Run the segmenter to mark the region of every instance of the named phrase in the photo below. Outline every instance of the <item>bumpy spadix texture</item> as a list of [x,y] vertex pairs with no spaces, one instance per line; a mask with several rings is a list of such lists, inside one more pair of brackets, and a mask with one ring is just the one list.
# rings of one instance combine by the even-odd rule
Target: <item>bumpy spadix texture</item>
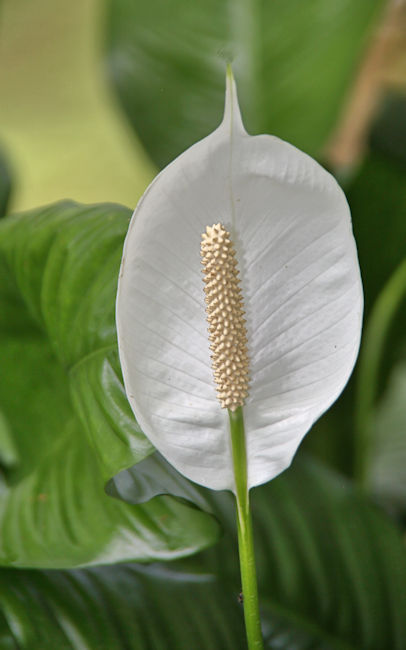
[[218,387],[217,394],[222,408],[227,408],[234,411],[244,403],[248,387],[248,368],[247,339],[241,290],[239,284],[237,263],[234,248],[229,234],[220,223],[206,228],[206,232],[202,234],[201,252],[205,285],[207,319],[209,324],[210,346],[214,379]]
[[224,119],[218,129],[186,151],[160,173],[148,189],[134,213],[125,243],[117,299],[117,325],[120,356],[127,395],[140,426],[160,452],[184,475],[201,484],[216,489],[235,489],[229,435],[228,413],[218,402],[209,349],[200,252],[201,235],[210,224],[221,222],[227,230],[235,246],[245,310],[249,367],[249,390],[244,405],[249,487],[273,478],[289,465],[298,445],[315,420],[333,403],[347,382],[357,355],[361,330],[362,293],[358,263],[347,202],[335,179],[311,158],[278,138],[266,135],[249,136],[242,125],[234,83],[228,75]]

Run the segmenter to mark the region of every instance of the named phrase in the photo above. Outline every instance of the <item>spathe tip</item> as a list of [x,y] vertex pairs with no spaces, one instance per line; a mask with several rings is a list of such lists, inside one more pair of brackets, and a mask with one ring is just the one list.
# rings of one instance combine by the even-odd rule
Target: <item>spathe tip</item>
[[225,104],[224,115],[222,125],[230,130],[242,133],[246,133],[243,123],[239,106],[236,85],[234,78],[231,64],[227,62],[226,71],[226,83]]

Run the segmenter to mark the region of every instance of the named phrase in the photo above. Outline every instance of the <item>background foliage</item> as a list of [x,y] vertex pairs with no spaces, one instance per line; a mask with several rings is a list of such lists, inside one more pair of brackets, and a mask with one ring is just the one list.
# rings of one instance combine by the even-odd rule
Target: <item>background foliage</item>
[[[134,204],[154,172],[219,123],[222,111],[225,59],[232,55],[249,132],[273,132],[316,156],[342,179],[351,207],[365,290],[365,331],[358,367],[343,396],[308,436],[291,469],[271,483],[252,492],[263,624],[267,647],[289,649],[404,649],[406,645],[406,560],[404,542],[406,515],[406,351],[405,343],[406,229],[406,67],[405,42],[389,29],[406,19],[402,2],[394,12],[382,1],[289,0],[285,3],[239,2],[94,0],[21,3],[3,0],[1,10],[0,200],[0,224],[0,580],[0,649],[107,648],[245,648],[232,501],[227,494],[210,493],[179,476],[153,449],[134,420],[125,397],[118,360],[114,316],[116,282],[123,241]],[[362,122],[362,137],[356,154],[340,163],[337,130],[342,139]],[[367,96],[369,110],[364,110],[358,95]],[[380,78],[368,73],[371,58]]]

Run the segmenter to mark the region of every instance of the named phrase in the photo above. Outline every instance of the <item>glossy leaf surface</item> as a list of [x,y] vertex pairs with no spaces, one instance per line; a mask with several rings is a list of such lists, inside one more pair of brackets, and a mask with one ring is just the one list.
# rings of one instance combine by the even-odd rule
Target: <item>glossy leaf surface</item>
[[0,384],[0,460],[5,469],[0,497],[0,563],[19,566],[65,567],[102,562],[115,562],[133,559],[165,559],[194,551],[217,539],[218,526],[209,516],[167,497],[134,508],[104,494],[104,480],[148,455],[153,450],[134,420],[124,394],[117,358],[114,318],[114,299],[123,238],[130,214],[126,209],[111,205],[85,207],[65,202],[0,221],[1,309],[0,319],[2,374]]
[[[404,545],[395,528],[340,477],[313,462],[301,461],[284,475],[253,493],[254,523],[256,531],[263,624],[266,648],[289,650],[357,650],[361,648],[403,650],[406,639],[406,602],[405,595],[406,561]],[[213,503],[226,525],[224,541],[204,554],[169,567],[155,566],[143,568],[127,565],[62,572],[0,571],[0,638],[5,648],[54,650],[54,648],[101,650],[124,647],[133,650],[189,650],[193,648],[200,650],[245,650],[245,645],[241,606],[237,602],[240,585],[237,567],[233,507],[229,495],[212,495]]]

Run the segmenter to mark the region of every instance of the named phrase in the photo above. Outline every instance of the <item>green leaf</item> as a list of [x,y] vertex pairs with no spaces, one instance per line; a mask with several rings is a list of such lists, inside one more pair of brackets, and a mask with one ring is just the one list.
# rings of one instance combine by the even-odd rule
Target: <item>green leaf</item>
[[[253,491],[253,510],[258,556],[263,628],[267,648],[289,650],[383,650],[403,650],[406,643],[406,553],[400,535],[388,520],[339,476],[313,462],[301,459],[283,475],[269,484]],[[242,607],[236,603],[240,587],[234,524],[234,507],[230,494],[214,494],[212,500],[228,529],[221,543],[203,554],[168,567],[161,566],[141,567],[125,565],[69,571],[0,571],[0,638],[5,648],[17,647],[23,650],[88,649],[181,650],[243,650],[245,646]]]
[[[406,553],[403,541],[397,529],[344,478],[312,460],[304,457],[295,459],[291,468],[269,484],[252,491],[252,505],[261,607],[271,648],[296,649],[335,649],[402,650],[406,645]],[[225,495],[218,516],[228,527],[219,545],[194,558],[182,561],[182,565],[191,567],[196,561],[232,582],[237,590],[239,584],[236,568],[238,564],[237,551],[231,504],[227,503],[229,495]]]
[[[406,198],[404,189],[406,169],[405,145],[406,139],[404,111],[406,105],[405,94],[391,93],[385,97],[371,130],[368,155],[347,194],[353,215],[353,222],[364,283],[366,326],[360,353],[354,405],[356,430],[355,463],[355,474],[360,486],[371,489],[377,494],[376,473],[380,474],[387,463],[386,455],[393,456],[394,452],[396,433],[392,431],[387,433],[387,450],[383,452],[382,443],[376,423],[376,405],[387,387],[388,380],[404,349],[406,314],[404,297],[406,292]],[[382,477],[378,481],[383,489],[386,506],[397,509],[397,499],[392,479]],[[376,446],[385,454],[379,462],[376,457]],[[388,491],[392,491],[394,502],[391,507],[388,501]],[[387,491],[384,485],[388,479],[392,485]]]
[[370,492],[393,514],[405,514],[406,508],[406,362],[402,361],[394,371],[384,397],[375,410],[371,422],[372,427],[365,482]]
[[110,479],[113,474],[137,462],[152,452],[153,448],[150,442],[146,439],[134,418],[124,391],[116,344],[111,348],[107,347],[88,355],[70,369],[70,383],[72,400],[83,425],[88,433],[98,456],[100,466],[103,470],[104,480]]
[[380,151],[393,158],[401,161],[406,162],[406,121],[404,117],[406,112],[406,92],[388,91],[388,93],[382,102],[383,104],[374,124],[370,139],[370,144],[374,150]]
[[21,650],[77,650],[82,647],[91,650],[110,650],[122,648],[138,650],[148,649],[161,650],[245,650],[245,635],[241,613],[236,599],[225,590],[215,576],[207,574],[195,575],[177,572],[162,566],[140,568],[135,566],[124,565],[120,566],[65,572],[44,572],[4,570],[0,572],[0,606],[7,622],[0,641],[2,648],[17,647]]
[[110,0],[107,27],[107,60],[109,76],[128,118],[154,161],[162,167],[193,143],[210,133],[219,123],[223,107],[225,60],[234,59],[234,71],[239,84],[241,104],[248,131],[273,133],[314,155],[319,152],[336,120],[373,24],[383,4],[383,0],[359,0],[356,4],[350,0],[318,0],[279,2],[247,2],[243,0],[195,0],[192,5],[185,0]]
[[5,157],[4,156],[2,151],[0,149],[0,218],[6,214],[11,192],[12,185],[10,168]]
[[393,274],[381,292],[375,304],[368,321],[361,350],[357,380],[357,388],[355,418],[356,443],[355,448],[355,472],[357,481],[361,487],[366,487],[371,443],[373,436],[375,413],[375,403],[377,399],[379,390],[379,379],[383,363],[385,347],[387,343],[388,335],[403,302],[406,291],[406,257]]
[[[406,161],[405,96],[392,94],[384,99],[381,110],[371,130],[368,154],[347,189],[363,281],[365,302],[365,332],[362,340],[358,369],[349,383],[343,395],[326,415],[315,426],[311,436],[306,437],[304,444],[317,455],[350,475],[354,475],[354,464],[352,455],[347,452],[354,445],[354,412],[356,412],[356,426],[359,430],[368,426],[366,421],[370,416],[373,421],[375,402],[384,391],[393,366],[397,364],[404,348],[404,337],[406,322],[406,303],[402,298],[406,285],[406,266],[401,272],[401,265],[406,256],[406,195],[405,191]],[[365,439],[357,441],[359,447],[356,451],[355,472],[360,477],[362,463],[366,462],[368,452]],[[396,309],[396,318],[392,317]]]
[[372,151],[365,160],[347,193],[353,219],[354,234],[357,242],[358,254],[364,282],[365,306],[367,317],[380,292],[396,268],[406,256],[406,195],[404,189],[406,169],[405,164],[378,151]]
[[18,460],[18,453],[12,437],[9,425],[4,415],[0,411],[0,466],[11,467],[17,464]]
[[110,498],[104,492],[104,481],[154,451],[136,424],[126,400],[118,366],[114,317],[115,292],[123,241],[130,215],[127,209],[112,205],[90,206],[62,203],[8,218],[0,222],[0,273],[1,277],[0,354],[2,361],[2,380],[0,384],[0,408],[7,424],[1,433],[2,456],[10,457],[9,440],[13,441],[18,462],[5,471],[5,483],[0,492],[0,563],[20,566],[63,567],[138,559],[166,559],[193,552],[214,541],[218,535],[218,526],[211,516],[168,497],[162,497],[135,507]]
[[154,497],[162,495],[168,495],[195,505],[207,512],[212,512],[213,508],[206,497],[208,493],[201,490],[198,486],[187,479],[165,460],[165,459],[158,451],[127,470],[122,471],[110,480],[106,487],[106,491],[110,495],[136,505],[147,502]]
[[367,315],[384,286],[396,268],[406,256],[406,199],[404,189],[404,183],[406,171],[406,127],[404,118],[406,107],[406,95],[390,91],[382,100],[380,108],[371,128],[368,145],[368,154],[348,189],[347,194],[353,217],[354,233],[356,237],[361,268],[363,272],[365,295],[365,306]]
[[11,217],[0,224],[0,251],[15,293],[10,289],[13,299],[20,298],[19,315],[10,315],[15,321],[32,323],[29,336],[46,343],[50,349],[48,356],[54,355],[60,376],[64,379],[66,395],[65,400],[70,410],[68,393],[71,391],[78,414],[93,442],[106,479],[153,452],[153,448],[138,427],[125,397],[118,362],[115,323],[115,295],[123,242],[131,214],[127,208],[112,205],[86,206],[67,202],[49,206]]

